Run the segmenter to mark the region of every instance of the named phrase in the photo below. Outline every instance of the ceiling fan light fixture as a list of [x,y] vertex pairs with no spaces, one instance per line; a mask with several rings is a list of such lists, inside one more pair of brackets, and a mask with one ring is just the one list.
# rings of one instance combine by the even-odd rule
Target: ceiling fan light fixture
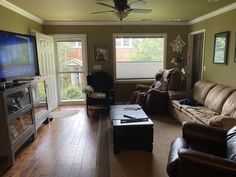
[[116,11],[113,12],[113,13],[116,17],[120,19],[121,22],[125,17],[127,17],[129,13],[127,10],[121,11],[116,10]]

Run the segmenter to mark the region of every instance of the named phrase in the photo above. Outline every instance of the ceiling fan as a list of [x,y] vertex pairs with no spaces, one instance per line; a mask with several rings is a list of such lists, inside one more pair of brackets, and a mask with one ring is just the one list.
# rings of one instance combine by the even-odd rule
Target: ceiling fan
[[95,14],[102,13],[111,12],[120,19],[121,22],[125,17],[127,17],[129,13],[149,13],[153,10],[151,9],[136,9],[135,7],[141,6],[147,2],[147,0],[137,0],[128,4],[128,1],[126,0],[113,0],[114,4],[114,6],[101,2],[96,2],[96,4],[97,4],[108,7],[112,8],[113,10],[100,11],[96,12],[92,12],[91,14]]

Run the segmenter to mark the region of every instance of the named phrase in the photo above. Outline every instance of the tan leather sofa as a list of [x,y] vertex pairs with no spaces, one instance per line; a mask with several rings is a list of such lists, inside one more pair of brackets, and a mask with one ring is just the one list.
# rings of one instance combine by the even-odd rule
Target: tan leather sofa
[[[196,122],[202,124],[208,125],[214,127],[222,128],[227,130],[236,125],[236,89],[228,87],[218,84],[207,81],[202,80],[197,82],[194,86],[192,91],[186,92],[181,92],[169,91],[169,96],[170,100],[169,109],[170,114],[180,122],[189,121]],[[179,100],[184,98],[190,98],[196,101],[200,104],[196,106],[183,105],[179,103]]]

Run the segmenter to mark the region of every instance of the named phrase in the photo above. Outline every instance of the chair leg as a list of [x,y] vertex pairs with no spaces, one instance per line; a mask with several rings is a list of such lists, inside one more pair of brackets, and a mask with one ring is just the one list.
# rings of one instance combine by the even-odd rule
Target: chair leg
[[89,107],[90,106],[86,105],[87,116],[89,116]]

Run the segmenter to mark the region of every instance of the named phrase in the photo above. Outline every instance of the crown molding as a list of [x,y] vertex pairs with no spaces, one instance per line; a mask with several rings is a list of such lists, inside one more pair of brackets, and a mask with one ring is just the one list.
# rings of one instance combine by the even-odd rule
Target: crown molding
[[74,25],[95,25],[93,26],[100,25],[171,25],[175,26],[179,25],[182,26],[187,25],[191,25],[208,19],[227,12],[236,9],[236,2],[222,8],[216,10],[207,14],[186,22],[177,22],[173,21],[167,22],[169,21],[164,22],[152,21],[138,21],[140,22],[134,21],[128,22],[124,21],[120,22],[102,22],[104,21],[98,22],[99,21],[92,22],[94,21],[89,22],[69,21],[45,21],[20,8],[11,3],[6,0],[0,0],[0,5],[1,5],[19,14],[36,22],[40,24],[47,25],[69,25],[67,26]]
[[88,22],[70,21],[46,21],[42,24],[45,25],[59,25],[63,26],[64,25],[68,26],[72,25],[82,25],[80,26],[86,25],[91,26],[89,25],[93,26],[110,25],[176,25],[188,25],[188,22],[158,22],[154,21],[150,22],[146,22],[140,21],[141,22],[136,21],[124,22],[126,21],[118,22],[102,22],[104,21],[98,22]]
[[21,15],[38,23],[43,24],[44,21],[41,19],[37,17],[22,9],[9,2],[5,0],[0,0],[0,5],[1,5]]
[[229,5],[222,8],[216,10],[207,14],[194,19],[189,21],[188,24],[189,22],[189,26],[190,25],[203,21],[216,16],[230,11],[236,9],[236,2],[234,3],[233,3]]

